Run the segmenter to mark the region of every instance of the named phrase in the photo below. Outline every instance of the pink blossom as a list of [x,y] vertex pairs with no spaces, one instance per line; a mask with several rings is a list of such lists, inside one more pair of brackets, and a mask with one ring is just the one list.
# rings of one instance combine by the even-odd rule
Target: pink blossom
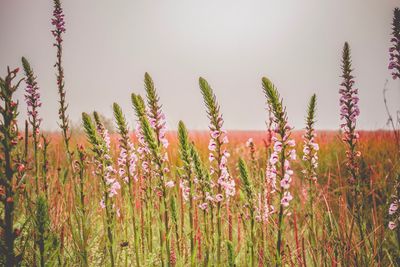
[[296,152],[293,148],[290,152],[290,159],[295,160],[296,160],[297,157]]
[[389,215],[392,215],[397,211],[398,207],[398,203],[393,202],[393,204],[392,202],[389,208]]
[[100,206],[103,210],[105,207],[105,202],[103,197],[100,202]]
[[171,188],[174,187],[175,184],[174,181],[171,180],[171,181],[166,182],[165,185],[167,188]]
[[278,155],[278,153],[274,151],[271,155],[271,156],[269,161],[271,165],[275,165],[279,160]]
[[209,156],[209,160],[211,163],[214,159],[215,161],[215,157],[213,153],[210,153]]
[[246,147],[250,147],[253,142],[254,144],[253,139],[254,138],[249,138],[246,142]]
[[277,140],[274,144],[274,152],[278,153],[282,151],[282,142],[278,141]]
[[293,147],[295,146],[295,140],[293,139],[287,141],[288,146]]
[[217,194],[215,197],[215,201],[217,202],[221,202],[223,199],[223,198],[222,194]]
[[36,135],[40,134],[39,133],[39,128],[42,120],[39,116],[38,112],[38,108],[40,108],[42,104],[40,98],[39,88],[36,81],[32,80],[28,78],[26,81],[27,82],[27,86],[25,92],[25,99],[27,106],[28,119],[29,121],[32,125]]
[[60,4],[56,4],[54,8],[53,14],[53,18],[51,20],[52,25],[56,26],[55,27],[55,29],[51,31],[53,35],[56,39],[56,42],[59,44],[63,41],[61,37],[61,34],[66,32],[65,26],[64,15],[62,8]]
[[208,203],[201,203],[199,206],[199,208],[203,210],[207,210],[208,206]]
[[220,135],[220,131],[216,130],[212,131],[210,133],[211,138],[214,139],[218,138]]
[[208,148],[210,151],[215,151],[216,149],[216,144],[214,139],[210,139],[209,145]]
[[281,200],[281,205],[285,207],[288,207],[289,205],[289,203],[293,198],[289,191],[287,191],[284,193],[284,197]]
[[388,224],[388,226],[390,230],[394,230],[397,226],[396,222],[390,221]]

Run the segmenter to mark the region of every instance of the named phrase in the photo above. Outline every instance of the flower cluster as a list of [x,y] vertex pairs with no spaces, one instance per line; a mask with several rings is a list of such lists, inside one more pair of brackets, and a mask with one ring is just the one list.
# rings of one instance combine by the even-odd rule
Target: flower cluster
[[56,39],[56,41],[59,45],[63,41],[61,35],[66,31],[65,27],[64,14],[59,0],[55,0],[54,3],[53,17],[51,20],[52,25],[55,26],[55,29],[51,31],[53,35]]
[[267,222],[271,214],[273,214],[275,211],[275,207],[268,202],[270,201],[267,201],[268,197],[268,196],[267,192],[264,197],[260,194],[258,194],[258,200],[257,205],[255,208],[255,219],[259,222],[263,221],[266,222]]
[[317,181],[318,156],[319,145],[315,142],[316,133],[314,132],[309,135],[310,136],[304,135],[303,137],[304,141],[303,154],[303,158],[302,158],[304,162],[309,163],[308,170],[303,170],[303,173],[308,177],[305,177],[314,181],[314,182]]
[[162,155],[162,160],[164,164],[163,172],[168,174],[169,170],[169,168],[165,165],[168,161],[168,155],[166,150],[165,152],[165,149],[167,149],[169,145],[169,141],[166,137],[166,131],[167,133],[166,127],[166,123],[165,116],[160,107],[157,111],[156,116],[151,117],[150,115],[148,116],[150,124],[155,131],[156,131],[158,138],[158,140],[161,144],[164,149],[164,152]]
[[[263,78],[262,82],[271,114],[272,130],[271,132],[272,136],[271,138],[273,149],[267,164],[266,177],[267,185],[271,190],[268,194],[274,193],[276,191],[280,191],[280,202],[281,208],[287,208],[290,202],[293,198],[289,190],[292,180],[293,171],[290,166],[290,160],[296,160],[295,141],[290,139],[292,127],[288,126],[286,110],[282,104],[282,100],[277,90],[271,81],[267,78]],[[280,187],[278,190],[277,182],[279,178]]]
[[40,98],[40,94],[38,85],[36,79],[28,61],[24,58],[22,58],[22,63],[25,71],[26,79],[25,81],[26,83],[25,95],[24,95],[27,106],[28,119],[33,128],[35,136],[39,134],[40,125],[42,120],[39,116],[38,111],[42,104]]
[[190,188],[187,184],[188,183],[187,180],[181,179],[179,186],[182,192],[183,199],[186,201],[188,201],[189,200]]
[[[118,194],[118,190],[122,187],[115,177],[117,173],[113,166],[112,162],[112,158],[110,155],[110,143],[111,143],[109,134],[107,129],[104,128],[103,125],[98,125],[97,129],[100,135],[103,140],[105,145],[103,155],[105,165],[104,167],[102,162],[98,162],[98,173],[103,172],[104,177],[104,181],[109,198],[111,198]],[[104,209],[104,205],[100,205],[103,207]]]
[[[278,189],[276,183],[278,175],[283,177],[279,177],[281,190],[283,190],[283,196],[281,200],[281,206],[288,207],[290,202],[293,198],[289,190],[292,179],[293,171],[290,166],[290,162],[288,159],[296,160],[296,152],[294,148],[296,142],[292,139],[289,139],[289,135],[287,134],[281,139],[276,136],[272,136],[273,147],[273,151],[270,157],[269,162],[269,167],[267,171],[267,181],[271,182],[271,187],[274,191]],[[278,174],[278,170],[282,169],[282,158],[283,160],[283,174]],[[285,129],[290,130],[289,125]]]
[[36,83],[32,84],[28,84],[26,88],[25,101],[26,99],[29,120],[32,122],[36,122],[35,126],[34,126],[36,130],[36,134],[38,134],[39,130],[40,124],[42,120],[43,119],[39,118],[38,111],[37,109],[42,105],[40,98],[39,88],[37,87]]
[[166,118],[164,114],[161,109],[159,109],[156,114],[156,116],[151,116],[150,112],[149,115],[149,120],[150,124],[154,130],[158,133],[158,140],[162,145],[166,149],[169,145],[168,139],[166,137]]
[[391,42],[392,46],[389,49],[389,54],[390,56],[388,69],[392,71],[391,75],[393,79],[397,79],[400,78],[400,11],[399,7],[394,9],[394,14],[392,26],[392,35]]
[[[318,155],[319,145],[315,141],[316,134],[314,128],[315,121],[316,99],[315,93],[311,98],[308,107],[306,123],[306,130],[303,136],[303,160],[305,167],[303,171],[304,177],[310,181],[310,187],[312,182],[317,182]],[[309,187],[310,193],[313,190]]]
[[[136,166],[138,159],[133,144],[128,139],[128,152],[124,147],[120,146],[120,153],[118,159],[118,170],[120,177],[124,180],[125,184],[129,182],[129,177],[133,177],[136,182],[138,178],[136,174]],[[127,171],[127,166],[129,166],[129,168]]]
[[141,165],[142,169],[145,173],[149,173],[150,171],[150,165],[148,160],[147,159],[147,155],[151,154],[150,153],[150,151],[144,137],[141,129],[140,124],[138,124],[135,131],[135,134],[138,141],[138,145],[137,152],[141,161]]
[[389,210],[389,212],[388,210],[389,215],[392,219],[389,223],[388,225],[389,229],[393,230],[399,225],[400,221],[400,208],[399,210],[400,203],[400,199],[396,198],[395,197],[390,205]]
[[[210,164],[215,160],[220,162],[217,162],[217,166],[219,175],[217,182],[224,190],[225,194],[227,198],[234,196],[236,192],[234,179],[230,175],[227,166],[229,156],[230,158],[230,153],[225,149],[221,151],[221,146],[229,143],[226,131],[224,130],[213,130],[211,125],[210,128],[210,139],[208,148],[210,152],[209,157]],[[222,195],[218,194],[215,199],[217,202],[222,201]],[[222,128],[223,120],[221,116],[219,116],[219,128]],[[210,173],[212,174],[216,172],[215,168],[210,168]]]

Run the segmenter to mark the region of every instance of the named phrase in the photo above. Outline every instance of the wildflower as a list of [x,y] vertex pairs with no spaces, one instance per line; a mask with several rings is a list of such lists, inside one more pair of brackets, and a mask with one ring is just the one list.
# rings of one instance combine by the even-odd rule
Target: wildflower
[[[38,85],[32,69],[28,61],[23,57],[22,61],[24,68],[26,77],[25,81],[27,85],[25,91],[25,99],[27,106],[28,119],[31,125],[32,125],[34,137],[38,136],[40,126],[42,119],[39,117],[38,110],[42,105],[40,98],[40,94]],[[37,142],[37,140],[34,141]]]
[[287,191],[286,193],[285,191],[283,198],[281,200],[281,205],[285,207],[288,207],[289,205],[289,203],[293,198],[289,191]]
[[281,180],[281,187],[286,190],[290,188],[291,178],[292,177],[288,176]]
[[62,36],[66,31],[63,11],[60,0],[54,0],[53,18],[50,20],[54,28],[51,32],[56,41],[52,44],[57,50],[56,58],[56,62],[54,66],[56,69],[56,78],[59,97],[59,103],[60,105],[58,110],[60,123],[59,124],[60,128],[61,128],[67,155],[69,161],[71,158],[72,154],[69,147],[70,139],[69,118],[67,112],[68,106],[66,100],[66,94],[64,76],[64,70],[62,64],[62,56],[63,50],[62,43],[63,41]]
[[398,203],[393,202],[393,204],[392,202],[389,208],[389,215],[392,215],[397,211],[398,207]]
[[118,172],[121,178],[127,183],[129,182],[130,177],[133,177],[137,181],[137,177],[135,173],[136,171],[136,166],[138,159],[135,152],[133,145],[130,141],[131,140],[126,140],[127,145],[128,147],[128,151],[122,146],[121,139],[120,141],[121,145],[120,146],[120,153],[118,159]]
[[22,164],[18,164],[18,169],[17,167],[18,172],[23,172],[25,169],[25,165],[21,163]]
[[148,108],[149,108],[147,116],[148,116],[151,127],[153,128],[156,134],[158,142],[160,142],[162,146],[166,149],[169,145],[168,139],[166,137],[166,118],[163,112],[159,103],[159,99],[152,79],[148,73],[145,73],[145,84],[146,94],[148,101]]
[[[266,96],[269,109],[271,113],[271,122],[273,130],[271,139],[273,143],[273,152],[271,153],[266,172],[266,180],[271,191],[265,190],[267,191],[266,196],[267,196],[266,203],[270,203],[270,198],[272,193],[279,190],[279,200],[280,204],[279,208],[278,227],[276,258],[277,266],[280,266],[282,262],[281,254],[282,236],[281,234],[284,221],[282,216],[290,211],[287,210],[290,202],[293,198],[289,190],[292,179],[293,172],[291,168],[289,159],[293,160],[296,158],[295,145],[295,141],[290,138],[292,127],[289,126],[286,110],[282,103],[282,100],[277,90],[271,81],[267,78],[263,78],[262,81],[264,92]],[[276,185],[277,178],[280,179],[280,188],[278,189]]]
[[217,194],[215,197],[215,201],[217,202],[221,202],[223,199],[223,198],[222,194]]
[[390,221],[388,224],[388,226],[390,230],[394,230],[397,226],[396,222]]
[[210,140],[208,148],[209,150],[214,152],[216,149],[216,144],[214,139],[210,139]]
[[100,206],[103,210],[105,207],[105,203],[104,198],[102,198],[99,204],[100,204]]
[[348,150],[346,154],[347,158],[347,165],[350,175],[349,181],[351,184],[355,184],[358,170],[357,158],[360,156],[360,152],[356,150],[356,144],[358,141],[359,136],[356,132],[356,120],[360,113],[358,105],[358,90],[353,88],[354,82],[354,78],[352,74],[350,52],[349,44],[346,42],[343,49],[342,70],[343,70],[341,87],[339,91],[340,95],[340,118],[345,121],[341,125],[343,132],[343,141],[348,145]]
[[[306,177],[306,179],[310,179],[314,181],[316,180],[318,163],[318,156],[317,152],[319,149],[319,145],[315,141],[316,134],[314,128],[315,120],[316,98],[315,93],[311,98],[309,103],[306,122],[306,131],[303,137],[303,155],[302,159],[303,159],[305,165],[305,169],[303,171]],[[311,188],[308,189],[311,190]]]
[[216,130],[212,131],[210,131],[210,135],[212,139],[212,140],[218,138],[220,134],[220,131]]
[[184,200],[187,201],[189,200],[190,188],[186,185],[187,181],[183,180],[180,183],[180,187],[182,191],[182,195]]
[[282,142],[278,141],[275,141],[274,146],[274,150],[277,154],[278,153],[282,151]]
[[[295,142],[291,139],[287,139],[285,134],[283,139],[279,140],[277,136],[278,133],[275,131],[274,136],[271,140],[274,142],[273,151],[271,154],[267,168],[266,174],[267,176],[267,181],[273,190],[271,193],[277,189],[276,186],[277,170],[279,169],[278,165],[280,160],[280,153],[287,153],[290,159],[295,160],[296,158],[296,151],[293,149],[288,150],[287,152],[282,149],[286,146],[291,147],[295,147]],[[280,185],[283,190],[288,190],[292,181],[291,176],[294,174],[290,167],[290,163],[286,158],[283,165],[284,173],[279,175],[281,178]],[[289,201],[285,202],[285,205],[281,204],[285,207],[288,207],[290,199]],[[290,128],[285,127],[286,130]]]
[[213,153],[210,153],[209,156],[209,160],[211,163],[214,159],[215,161],[215,157]]
[[253,138],[249,138],[246,142],[246,147],[252,147],[250,146],[254,143]]
[[171,180],[171,181],[166,182],[165,185],[167,188],[171,188],[174,187],[175,183],[174,185],[174,181]]
[[206,203],[201,203],[199,206],[199,208],[203,210],[207,210],[208,206],[208,203],[204,202]]
[[64,14],[62,9],[61,4],[59,0],[55,0],[54,3],[55,4],[53,12],[53,17],[51,20],[52,25],[55,26],[55,29],[51,31],[57,42],[60,43],[63,41],[62,38],[62,33],[65,33],[66,31],[64,18]]
[[[2,118],[0,122],[0,135],[2,140],[0,143],[0,156],[2,168],[2,174],[0,178],[0,192],[1,202],[3,206],[2,211],[1,228],[0,232],[2,252],[2,264],[5,266],[17,266],[15,250],[15,239],[14,230],[17,212],[19,213],[17,209],[20,205],[18,205],[19,193],[14,185],[16,185],[23,180],[20,174],[15,175],[15,168],[20,162],[19,156],[16,155],[15,150],[18,143],[18,129],[17,125],[18,109],[18,104],[14,101],[15,93],[19,86],[20,82],[13,84],[19,69],[10,70],[7,66],[7,73],[5,77],[0,79],[0,102],[1,100],[0,114]],[[14,202],[15,196],[15,205],[8,205]],[[3,244],[9,244],[4,246]]]
[[[206,81],[202,78],[200,78],[200,85],[206,106],[208,107],[208,114],[210,121],[209,130],[210,128],[210,139],[208,147],[210,153],[209,158],[210,163],[216,161],[217,168],[216,169],[217,177],[218,177],[217,181],[219,188],[224,190],[226,197],[230,197],[235,195],[235,182],[229,173],[227,166],[230,155],[226,149],[223,149],[223,145],[229,144],[227,133],[224,129],[222,129],[224,121],[219,111],[219,106],[217,102],[214,94],[212,90]],[[214,168],[212,168],[211,174],[214,174],[215,172]]]

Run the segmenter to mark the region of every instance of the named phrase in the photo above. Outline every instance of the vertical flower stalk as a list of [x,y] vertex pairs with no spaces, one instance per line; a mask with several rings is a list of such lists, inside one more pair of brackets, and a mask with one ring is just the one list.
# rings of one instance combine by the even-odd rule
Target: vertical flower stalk
[[[351,191],[350,205],[351,211],[354,215],[355,220],[357,224],[360,236],[360,240],[364,240],[364,228],[362,220],[362,208],[361,183],[359,175],[359,160],[361,153],[358,149],[358,145],[359,135],[356,131],[356,124],[360,111],[358,105],[359,100],[358,93],[358,89],[353,88],[355,82],[352,73],[351,51],[348,43],[346,41],[342,53],[342,76],[343,80],[340,86],[339,92],[340,96],[340,118],[342,121],[341,126],[342,132],[342,140],[346,146],[346,165],[348,173],[348,181]],[[361,257],[362,262],[366,260],[366,254]],[[353,233],[352,226],[349,235],[351,239]],[[362,246],[365,253],[366,248],[364,242],[362,242]],[[353,225],[354,220],[352,222]]]
[[79,186],[76,186],[75,189],[76,202],[79,204],[76,208],[76,217],[78,229],[72,229],[72,232],[78,232],[75,235],[77,240],[76,241],[78,244],[77,248],[79,249],[80,261],[82,266],[89,266],[89,260],[88,235],[89,237],[88,217],[87,219],[88,211],[85,202],[87,200],[85,192],[85,185],[87,174],[86,175],[87,165],[87,154],[83,145],[77,145],[77,150],[78,158],[75,162],[75,167],[77,171],[79,178]]
[[[132,101],[142,132],[144,138],[151,154],[155,167],[154,173],[158,180],[158,185],[156,189],[158,192],[160,202],[163,206],[163,210],[160,209],[159,217],[160,227],[159,226],[160,233],[161,261],[163,267],[166,262],[168,267],[171,265],[171,259],[169,219],[169,212],[167,201],[168,193],[167,189],[175,185],[172,181],[166,181],[168,169],[166,166],[165,155],[161,154],[162,149],[159,140],[156,135],[155,131],[152,127],[146,114],[144,100],[139,96],[132,93]],[[164,251],[164,243],[163,241],[165,235],[165,248],[167,256],[167,260],[165,261],[163,255]],[[162,225],[164,221],[164,232]]]
[[391,46],[389,49],[389,56],[390,54],[388,68],[391,72],[392,77],[394,80],[400,78],[400,9],[395,7],[392,25],[392,37],[390,41],[391,42]]
[[136,171],[137,157],[135,152],[134,147],[129,137],[129,129],[124,115],[120,106],[116,102],[113,105],[114,116],[116,120],[117,124],[118,132],[120,136],[119,141],[120,154],[118,160],[119,174],[125,183],[128,191],[131,209],[131,213],[133,231],[134,235],[134,250],[136,262],[136,266],[140,266],[139,250],[139,246],[138,241],[139,241],[138,230],[136,225],[135,202],[135,198],[133,190],[133,182],[137,180]]
[[106,215],[104,226],[106,231],[109,256],[111,266],[115,266],[115,239],[113,231],[114,223],[117,212],[114,202],[114,199],[120,188],[120,183],[115,179],[116,171],[113,166],[112,158],[110,154],[110,138],[107,131],[104,127],[99,118],[98,114],[94,111],[94,116],[97,127],[95,127],[89,115],[85,113],[82,114],[83,125],[88,139],[92,146],[92,150],[94,153],[95,161],[97,166],[95,173],[101,180],[101,183],[104,191],[100,206],[105,209]]
[[[302,136],[303,140],[303,156],[302,158],[304,167],[302,171],[306,182],[308,182],[308,192],[307,196],[308,200],[308,207],[309,229],[309,240],[312,245],[312,249],[315,249],[316,245],[315,243],[317,234],[315,222],[314,211],[314,205],[316,190],[317,179],[318,157],[319,145],[315,142],[316,133],[314,127],[315,122],[316,100],[316,96],[317,95],[313,94],[309,102],[307,112],[305,134]],[[316,264],[315,260],[313,264]]]
[[315,121],[316,99],[315,93],[310,99],[307,112],[305,132],[303,136],[303,156],[302,158],[304,165],[303,173],[305,178],[308,183],[308,196],[309,210],[310,226],[313,234],[315,233],[314,228],[314,209],[315,185],[317,181],[318,155],[319,146],[315,140],[316,134],[314,128]]
[[229,237],[231,240],[232,227],[229,209],[229,198],[235,195],[235,181],[230,175],[227,167],[228,159],[230,156],[224,145],[228,143],[228,138],[225,130],[223,130],[223,119],[220,112],[220,108],[215,95],[212,89],[208,83],[204,78],[199,78],[199,84],[207,110],[207,114],[210,121],[209,129],[210,131],[210,140],[208,148],[210,152],[209,156],[210,166],[210,174],[217,178],[217,194],[213,196],[217,206],[217,263],[221,264],[222,227],[221,208],[222,202],[224,198],[223,192],[226,198],[226,204],[228,217]]
[[35,184],[36,194],[39,195],[39,170],[38,147],[40,140],[40,125],[42,120],[39,116],[38,111],[42,104],[40,100],[40,94],[38,85],[32,69],[29,63],[26,58],[22,57],[22,63],[25,73],[25,81],[26,85],[25,94],[25,100],[27,105],[28,121],[32,127],[32,131],[34,154],[34,160],[35,180]]
[[190,240],[190,256],[191,254],[190,263],[191,266],[195,266],[195,254],[194,225],[193,219],[194,203],[193,177],[191,162],[190,143],[187,130],[183,122],[179,120],[178,129],[179,149],[180,155],[183,165],[183,172],[181,184],[184,200],[189,202],[189,220],[190,234],[189,232]]
[[342,54],[342,76],[343,80],[341,84],[341,88],[339,89],[340,99],[340,119],[344,122],[340,125],[343,132],[342,140],[346,144],[347,148],[346,155],[347,161],[346,165],[349,173],[349,182],[351,186],[355,185],[353,194],[356,194],[359,189],[358,168],[358,159],[362,154],[357,150],[357,146],[359,135],[356,131],[356,121],[360,113],[358,105],[359,100],[358,93],[358,89],[353,89],[354,81],[354,77],[352,74],[351,61],[350,48],[347,42],[345,42]]
[[155,88],[154,83],[151,77],[148,73],[145,73],[145,86],[147,102],[148,110],[148,118],[151,126],[154,130],[159,146],[165,149],[168,147],[169,143],[166,137],[166,123],[165,116],[161,108],[163,108],[159,102],[159,97]]
[[63,41],[63,35],[66,31],[65,24],[64,15],[60,0],[54,0],[54,5],[53,16],[51,22],[54,28],[51,32],[56,41],[52,44],[56,47],[57,51],[55,67],[56,69],[56,76],[59,98],[59,118],[60,122],[59,125],[62,131],[65,146],[68,159],[71,163],[70,139],[69,118],[67,112],[68,105],[66,102],[66,96],[64,76],[64,70],[62,65]]
[[255,229],[255,198],[253,186],[251,182],[249,172],[247,166],[245,162],[242,158],[239,158],[239,162],[238,165],[240,174],[242,190],[245,192],[247,200],[246,206],[249,211],[250,217],[250,241],[248,245],[250,252],[250,266],[254,267],[256,264],[255,250],[256,246]]
[[[284,221],[283,220],[284,213],[286,213],[290,203],[293,198],[289,190],[292,180],[293,171],[290,166],[290,160],[296,160],[295,141],[291,137],[291,132],[292,128],[288,125],[286,109],[283,105],[282,100],[277,90],[271,81],[267,78],[263,78],[262,81],[264,92],[266,96],[269,107],[272,113],[274,128],[272,140],[273,142],[273,152],[270,157],[269,162],[268,179],[271,185],[273,191],[277,191],[279,195],[279,207],[278,228],[276,252],[276,266],[282,266],[282,245]],[[275,184],[279,181],[280,187]]]
[[7,67],[7,74],[5,78],[0,78],[0,99],[1,103],[0,108],[1,121],[0,125],[1,147],[1,156],[0,165],[2,170],[2,174],[0,178],[0,200],[3,205],[0,229],[1,233],[2,231],[0,248],[5,259],[5,266],[15,266],[20,263],[17,261],[14,249],[17,229],[14,228],[15,207],[19,204],[14,201],[18,199],[19,190],[15,188],[15,184],[21,185],[21,178],[25,170],[25,166],[20,162],[16,156],[16,147],[18,143],[18,130],[17,126],[18,104],[13,98],[14,94],[22,80],[13,84],[19,69],[11,70]]
[[[390,55],[390,59],[389,68],[392,72],[393,79],[400,78],[400,9],[395,7],[394,12],[392,27],[392,38],[391,40],[392,46],[389,51]],[[400,244],[400,226],[399,228],[400,220],[400,175],[398,175],[397,180],[395,184],[395,189],[392,195],[388,213],[390,220],[388,224],[389,229],[394,230],[397,228],[397,236],[399,246]],[[398,139],[399,139],[397,130],[396,129],[391,115],[389,113],[389,119],[392,124],[397,143],[399,143]],[[386,98],[385,103],[386,105]]]
[[[212,190],[210,177],[207,171],[205,170],[204,165],[196,148],[192,142],[189,146],[190,146],[190,156],[192,160],[193,164],[193,169],[195,176],[195,181],[197,181],[198,189],[198,199],[201,199],[201,204],[199,204],[199,207],[202,211],[203,215],[203,230],[205,238],[202,240],[205,240],[205,247],[204,266],[208,266],[209,261],[210,257],[210,232],[213,228],[213,202],[214,200],[211,195]],[[211,223],[211,229],[207,226]],[[209,220],[208,216],[209,214],[211,218]]]
[[[142,198],[144,201],[146,215],[141,211],[143,220],[144,215],[146,218],[146,225],[141,225],[146,227],[146,235],[148,251],[151,253],[153,250],[153,228],[152,224],[153,216],[153,209],[149,206],[151,206],[153,200],[152,177],[152,172],[151,168],[152,163],[150,151],[145,140],[139,123],[135,130],[135,134],[138,141],[137,153],[138,157],[138,165],[140,165],[140,168],[138,168],[138,174],[140,181],[141,190],[140,193],[144,194]],[[142,227],[142,236],[144,236],[144,228]],[[141,241],[144,242],[144,237]]]
[[[147,109],[144,110],[146,116],[154,132],[156,141],[159,148],[159,152],[161,156],[163,168],[163,173],[168,175],[169,171],[168,160],[168,155],[166,150],[169,145],[168,139],[166,137],[166,119],[164,114],[162,110],[162,106],[153,81],[151,77],[148,73],[145,73],[144,78],[144,83],[146,94]],[[151,159],[150,161],[147,167],[151,168]],[[172,181],[169,181],[168,184],[172,186]],[[149,185],[151,185],[151,180],[149,180]],[[175,248],[179,251],[179,247]],[[150,187],[147,188],[151,191]],[[147,152],[150,152],[149,148]]]
[[48,204],[45,197],[41,194],[37,197],[36,204],[35,224],[36,228],[36,239],[35,241],[37,245],[39,252],[39,261],[41,267],[45,267],[47,263],[48,259],[47,254],[49,253],[47,244],[49,240],[50,234],[49,232],[50,222],[48,211]]

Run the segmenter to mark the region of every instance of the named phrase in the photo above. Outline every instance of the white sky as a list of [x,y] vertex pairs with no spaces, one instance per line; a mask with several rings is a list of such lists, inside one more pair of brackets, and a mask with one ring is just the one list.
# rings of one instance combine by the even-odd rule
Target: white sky
[[[78,122],[82,111],[89,112],[95,109],[108,117],[112,116],[112,103],[117,102],[121,104],[129,120],[135,120],[129,99],[132,92],[143,93],[143,75],[147,70],[153,78],[165,110],[170,130],[175,128],[180,118],[192,129],[206,129],[208,123],[198,84],[198,76],[204,76],[213,87],[221,106],[227,129],[265,129],[265,100],[261,87],[261,76],[267,76],[274,81],[284,99],[289,114],[289,123],[299,129],[303,128],[306,105],[311,94],[315,92],[318,98],[318,129],[337,129],[339,124],[338,91],[341,49],[345,41],[349,41],[352,51],[357,86],[360,90],[360,109],[359,127],[365,129],[386,128],[386,117],[382,96],[382,86],[389,77],[389,99],[392,110],[400,106],[400,82],[391,80],[387,68],[389,43],[393,8],[400,5],[400,1],[388,0],[287,0],[283,1],[263,0],[113,0],[63,0],[67,31],[64,38],[64,64],[70,119]],[[4,77],[6,65],[19,66],[21,55],[28,58],[37,76],[42,95],[43,106],[40,112],[44,120],[43,126],[48,129],[57,129],[58,113],[58,97],[53,66],[56,52],[52,45],[51,26],[52,0],[0,0],[0,74]],[[18,97],[23,103],[23,91],[21,87]],[[21,103],[21,115],[25,116],[25,105]]]

